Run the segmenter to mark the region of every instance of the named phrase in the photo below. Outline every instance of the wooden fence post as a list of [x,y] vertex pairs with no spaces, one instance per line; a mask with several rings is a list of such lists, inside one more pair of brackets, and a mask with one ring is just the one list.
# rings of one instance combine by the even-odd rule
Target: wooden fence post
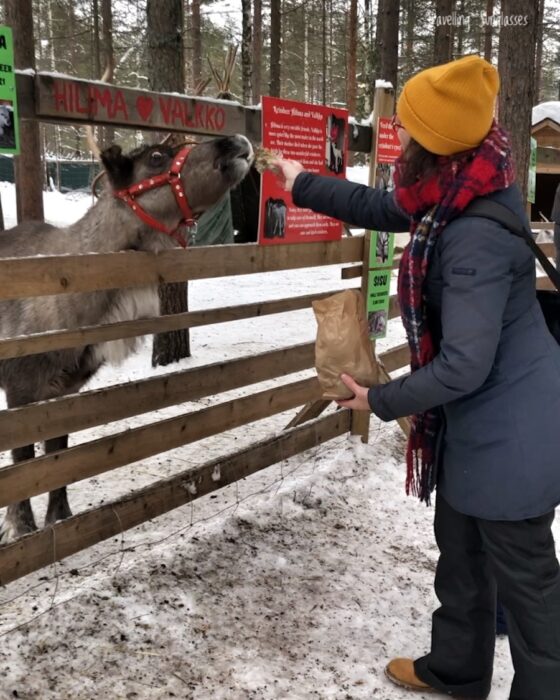
[[[372,142],[368,183],[370,187],[374,186],[376,166],[376,157],[377,125],[379,117],[391,117],[394,111],[395,95],[394,89],[389,87],[376,87],[374,97],[374,107],[372,119]],[[367,411],[352,411],[351,431],[352,435],[360,435],[364,443],[368,443],[370,418],[371,413]],[[362,276],[362,292],[367,305],[368,278],[371,240],[371,231],[366,231],[364,235],[363,267]],[[376,383],[380,382],[380,375],[379,366],[377,369]],[[371,341],[372,345],[372,352],[375,358],[375,341]]]

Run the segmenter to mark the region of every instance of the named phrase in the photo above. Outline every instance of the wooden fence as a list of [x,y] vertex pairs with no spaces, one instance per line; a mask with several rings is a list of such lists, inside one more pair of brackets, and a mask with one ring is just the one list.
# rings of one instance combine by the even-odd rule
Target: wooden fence
[[[301,409],[283,432],[235,453],[179,473],[0,547],[0,585],[7,583],[292,456],[349,432],[368,438],[368,415],[342,410],[321,416],[327,402],[321,401],[319,384],[314,377],[282,384],[235,399],[83,443],[69,449],[0,468],[0,507],[28,498],[285,411]],[[0,300],[63,294],[330,265],[343,265],[342,278],[365,284],[369,254],[367,236],[356,236],[336,242],[264,247],[253,244],[169,251],[154,255],[138,252],[0,260]],[[92,391],[0,412],[0,449],[4,450],[136,416],[312,368],[314,363],[314,343],[307,343]],[[200,106],[200,100],[127,90],[52,75],[17,75],[22,116],[33,119],[114,124],[147,128],[174,128],[205,133],[241,131],[257,134],[255,111],[221,103],[222,115]],[[123,338],[307,309],[313,301],[333,292],[321,293],[65,331],[61,330],[0,340],[0,360]],[[379,355],[379,380],[383,382],[408,364],[408,347],[400,345]],[[357,127],[350,136],[353,150],[370,150],[371,133]],[[392,296],[389,318],[398,315],[398,302]],[[408,420],[402,419],[400,425],[407,432]],[[169,114],[184,115],[173,122]]]

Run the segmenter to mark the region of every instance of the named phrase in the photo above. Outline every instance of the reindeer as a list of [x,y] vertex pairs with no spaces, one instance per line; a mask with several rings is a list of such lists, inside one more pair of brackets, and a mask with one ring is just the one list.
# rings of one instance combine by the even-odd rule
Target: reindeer
[[[181,226],[194,225],[195,219],[241,181],[249,170],[253,157],[252,147],[246,137],[237,135],[204,142],[191,147],[162,144],[141,147],[126,155],[115,144],[101,153],[109,185],[81,220],[65,229],[35,222],[25,223],[0,234],[0,258],[114,252],[135,250],[157,252],[182,244]],[[157,316],[160,312],[157,286],[148,287],[51,296],[0,302],[0,337],[9,337],[60,329],[68,329]],[[0,361],[0,386],[5,390],[8,408],[54,398],[79,391],[104,363],[119,362],[136,348],[136,339],[126,339]],[[6,542],[37,529],[30,502],[26,500],[9,506],[0,530],[0,541]],[[50,493],[46,520],[48,524],[72,515],[64,487]],[[67,448],[68,435],[46,440],[44,450],[48,453]],[[11,450],[15,462],[35,457],[34,444]]]

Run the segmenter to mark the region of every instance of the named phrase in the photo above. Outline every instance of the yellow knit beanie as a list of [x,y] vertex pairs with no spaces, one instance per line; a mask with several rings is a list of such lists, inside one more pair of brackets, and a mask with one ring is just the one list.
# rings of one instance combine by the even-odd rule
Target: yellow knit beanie
[[400,121],[412,137],[426,149],[438,155],[449,155],[474,148],[480,144],[489,132],[493,118],[495,101],[499,88],[499,76],[497,70],[489,63],[480,57],[472,55],[422,71],[407,81],[403,88],[397,104],[397,114]]

